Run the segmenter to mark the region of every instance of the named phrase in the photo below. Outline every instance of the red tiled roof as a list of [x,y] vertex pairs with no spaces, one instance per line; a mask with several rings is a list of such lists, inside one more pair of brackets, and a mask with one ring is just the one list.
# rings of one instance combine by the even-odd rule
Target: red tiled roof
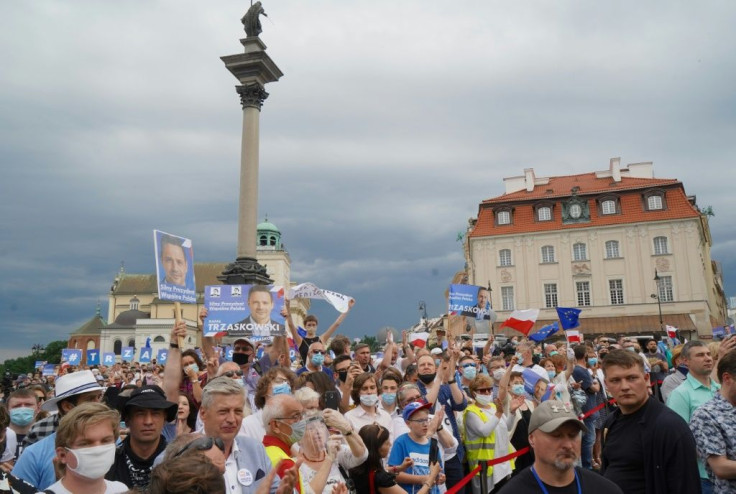
[[[673,179],[646,179],[622,177],[622,181],[611,187],[611,178],[597,179],[593,173],[563,177],[551,177],[549,184],[536,186],[533,192],[520,191],[486,200],[481,203],[477,222],[469,236],[476,237],[573,229],[614,225],[699,217],[700,213],[689,201],[680,182]],[[587,200],[590,211],[590,222],[563,224],[562,220],[560,198],[565,199],[571,197],[570,189],[574,186],[581,187],[577,195],[582,200]],[[644,209],[640,192],[655,187],[666,189],[665,203],[667,208],[650,212]],[[605,194],[614,194],[619,197],[621,214],[600,215],[596,206],[596,197]],[[552,221],[536,222],[534,204],[546,199],[554,203]],[[493,207],[500,204],[514,207],[511,225],[496,225]],[[544,193],[548,189],[552,189],[552,193]]]

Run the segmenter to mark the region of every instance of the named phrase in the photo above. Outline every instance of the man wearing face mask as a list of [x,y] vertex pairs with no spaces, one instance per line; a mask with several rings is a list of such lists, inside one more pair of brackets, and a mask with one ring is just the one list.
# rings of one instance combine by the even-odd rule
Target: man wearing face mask
[[515,367],[513,370],[517,372],[522,372],[528,368],[540,375],[543,379],[548,380],[548,376],[546,370],[540,366],[534,363],[534,357],[533,352],[534,346],[532,342],[528,341],[523,341],[516,346],[516,355],[519,363]]
[[29,388],[22,388],[12,392],[9,396],[6,402],[7,407],[10,417],[10,424],[7,431],[7,438],[8,446],[12,447],[13,460],[17,459],[22,451],[22,444],[25,437],[33,424],[36,415],[40,410],[37,397],[34,391]]
[[323,366],[326,352],[323,343],[319,342],[316,342],[309,345],[306,362],[305,366],[297,370],[297,375],[300,375],[306,372],[323,372],[334,381],[334,375],[331,369],[328,367]]
[[[6,466],[11,466],[5,463],[0,469],[0,493],[5,494],[34,494],[38,491],[34,486],[8,473]],[[5,451],[7,438],[6,434],[10,420],[7,410],[2,406],[0,406],[0,452]],[[9,490],[3,490],[4,485]]]
[[[296,465],[291,455],[291,447],[303,438],[306,428],[306,422],[304,414],[304,409],[301,403],[291,395],[279,395],[273,397],[265,406],[263,412],[263,423],[267,433],[262,440],[273,468],[279,468],[278,475],[282,476],[285,471]],[[295,490],[300,494],[305,492],[301,475],[299,475]]]
[[100,403],[85,403],[77,407],[61,419],[55,438],[57,463],[62,474],[61,479],[48,488],[46,492],[65,493],[101,493],[110,494],[128,492],[128,487],[121,482],[106,480],[105,475],[115,460],[115,442],[118,438],[120,415],[115,411]]

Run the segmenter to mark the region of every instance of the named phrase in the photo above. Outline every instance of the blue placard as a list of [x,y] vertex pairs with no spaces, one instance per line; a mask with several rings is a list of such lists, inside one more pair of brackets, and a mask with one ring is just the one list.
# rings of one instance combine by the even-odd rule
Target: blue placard
[[90,349],[86,351],[87,361],[87,365],[91,366],[94,365],[99,365],[100,363],[100,351],[97,349]]
[[103,353],[103,365],[108,366],[113,366],[115,363],[115,354],[112,352],[107,352]]
[[168,356],[168,349],[159,349],[157,353],[157,357],[156,358],[157,364],[162,365],[166,364]]
[[62,349],[62,362],[66,362],[71,365],[80,365],[82,356],[82,349]]
[[229,345],[225,347],[225,359],[229,361],[232,361],[233,355],[233,347]]
[[46,361],[42,361],[38,360],[40,361],[35,361],[34,369],[38,369],[42,367],[48,363]]
[[279,335],[285,335],[285,321],[281,313],[284,303],[284,289],[279,286],[249,285],[211,285],[205,287],[205,307],[208,311],[208,316],[204,324],[203,336],[215,336],[219,334],[225,334],[235,337],[245,337],[253,341],[259,341]]
[[42,372],[42,376],[46,377],[55,375],[55,364],[44,364]]
[[488,289],[480,286],[460,284],[451,284],[449,294],[449,312],[452,314],[459,314],[465,316],[473,317],[480,320],[490,320],[491,309],[490,296]]
[[152,358],[152,348],[148,347],[145,347],[140,349],[139,358],[139,362],[142,363],[150,363]]
[[121,359],[126,362],[132,362],[134,359],[134,347],[123,347],[121,353]]
[[154,230],[154,242],[159,299],[187,303],[196,303],[196,294],[192,243],[190,239],[169,234],[165,232]]

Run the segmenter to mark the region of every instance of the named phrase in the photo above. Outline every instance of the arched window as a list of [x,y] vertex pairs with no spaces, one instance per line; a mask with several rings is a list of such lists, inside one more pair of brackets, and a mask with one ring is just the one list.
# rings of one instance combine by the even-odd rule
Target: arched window
[[653,239],[654,247],[654,251],[655,255],[659,255],[668,254],[668,241],[667,237],[662,236],[658,236]]
[[270,240],[269,246],[275,246],[276,244],[276,237],[272,236],[271,236],[269,240]]
[[264,246],[268,245],[267,244],[267,236],[265,235],[261,235],[259,238],[259,245]]
[[502,266],[511,266],[512,264],[511,251],[510,249],[501,249],[499,252],[499,265]]
[[583,261],[587,260],[587,247],[585,243],[580,242],[573,244],[573,257],[574,261]]
[[542,259],[542,263],[555,263],[555,258],[554,247],[549,245],[541,247],[541,251]]
[[131,347],[135,347],[135,340],[136,339],[132,338],[128,340],[128,346]]
[[159,335],[160,336],[156,336],[153,341],[156,343],[165,343],[165,341],[166,341],[164,337]]
[[94,340],[91,339],[87,341],[87,345],[86,346],[88,350],[91,350],[96,348],[96,344]]
[[619,242],[614,240],[610,240],[605,243],[606,258],[610,259],[613,258],[617,258],[621,257],[619,249]]
[[122,349],[122,341],[118,339],[117,338],[114,342],[113,350],[116,356],[117,355],[121,355]]

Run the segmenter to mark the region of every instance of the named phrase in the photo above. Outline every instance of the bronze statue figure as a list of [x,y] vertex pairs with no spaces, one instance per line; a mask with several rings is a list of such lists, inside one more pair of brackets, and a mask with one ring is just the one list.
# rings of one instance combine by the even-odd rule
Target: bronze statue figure
[[258,1],[254,4],[252,4],[241,20],[244,26],[245,31],[248,37],[257,37],[262,31],[262,27],[259,18],[260,15],[267,16],[260,1]]

